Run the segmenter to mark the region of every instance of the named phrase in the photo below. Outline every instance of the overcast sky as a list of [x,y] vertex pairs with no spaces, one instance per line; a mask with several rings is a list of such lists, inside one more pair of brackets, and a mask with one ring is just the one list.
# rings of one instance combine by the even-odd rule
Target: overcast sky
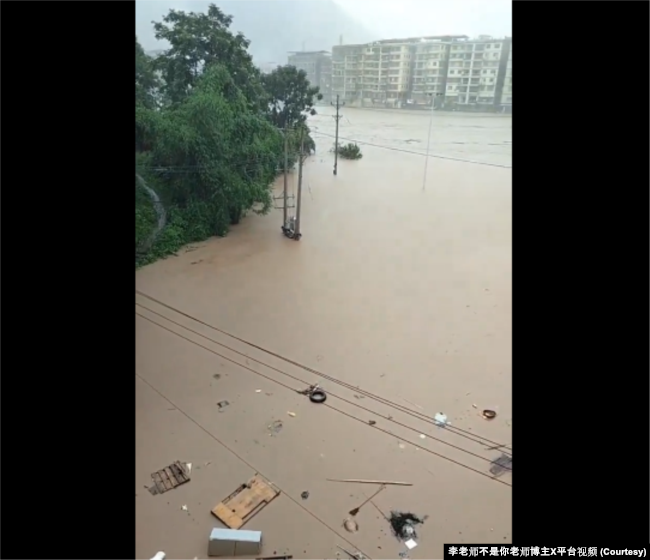
[[512,36],[512,0],[334,0],[351,15],[384,38],[446,34],[465,34],[474,37],[480,34],[492,35],[496,37]]
[[[213,1],[235,16],[235,30],[244,32],[253,41],[252,52],[256,58],[268,60],[282,60],[287,50],[299,49],[301,44],[306,43],[308,48],[329,49],[342,34],[347,42],[364,42],[369,40],[452,34],[467,35],[473,38],[483,34],[499,37],[512,35],[511,0],[331,0],[353,19],[338,24],[332,17],[332,11],[325,2],[319,2],[319,9],[309,10],[309,0],[294,0],[301,8],[295,10],[296,20],[290,36],[278,36],[277,30],[287,9],[287,3],[270,0],[203,0],[200,5]],[[187,0],[136,0],[136,34],[146,50],[166,47],[154,39],[151,19],[160,20],[170,7],[183,10],[196,9]],[[268,19],[272,19],[271,27],[264,29],[264,23]],[[272,11],[275,3],[282,12]],[[244,26],[240,30],[237,26],[237,22]]]

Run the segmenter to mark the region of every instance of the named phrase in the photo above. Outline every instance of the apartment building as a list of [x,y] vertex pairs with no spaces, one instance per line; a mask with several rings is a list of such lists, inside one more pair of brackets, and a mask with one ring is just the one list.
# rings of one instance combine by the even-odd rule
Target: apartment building
[[507,60],[505,67],[504,80],[500,99],[501,107],[504,112],[512,112],[512,45],[510,44]]
[[441,109],[486,110],[499,110],[512,101],[512,85],[511,39],[495,39],[484,35],[477,39],[456,35],[387,40],[363,45],[343,45],[332,47],[332,94],[338,94],[349,103],[354,103],[366,106],[379,105],[409,108],[429,108],[433,102]]
[[410,87],[411,69],[411,39],[381,40],[373,43],[360,45],[341,45],[332,47],[332,96],[339,95],[346,103],[362,105],[400,106],[406,101]]
[[511,43],[511,39],[495,39],[487,36],[483,36],[476,39],[457,39],[448,43],[447,59],[445,63],[446,69],[446,77],[435,82],[440,86],[437,92],[442,93],[442,105],[446,108],[455,108],[467,110],[498,110],[500,106],[506,73],[506,69]]
[[302,51],[298,52],[289,52],[288,64],[294,66],[299,69],[305,71],[307,78],[312,86],[318,86],[325,101],[329,101],[331,97],[332,60],[329,51]]
[[433,101],[438,106],[444,105],[444,95],[447,89],[451,45],[455,42],[467,38],[466,36],[441,36],[437,37],[423,37],[416,40],[412,47],[412,79],[409,98],[407,102],[407,106],[417,107],[422,106],[430,106]]
[[332,47],[332,97],[339,95],[340,100],[350,104],[359,99],[359,93],[361,85],[361,71],[363,55],[366,45],[360,44],[354,44],[350,45],[340,45]]

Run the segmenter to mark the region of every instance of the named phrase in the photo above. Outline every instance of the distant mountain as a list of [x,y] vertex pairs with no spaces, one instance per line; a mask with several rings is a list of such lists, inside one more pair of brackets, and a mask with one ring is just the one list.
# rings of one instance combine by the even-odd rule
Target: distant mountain
[[[332,46],[338,44],[341,35],[345,44],[369,42],[378,38],[346,13],[333,0],[283,0],[265,1],[243,0],[217,0],[213,2],[234,19],[231,28],[234,32],[241,31],[251,42],[249,50],[259,65],[273,62],[277,64],[287,64],[287,51],[309,50],[331,50]],[[145,50],[157,50],[165,46],[155,40],[151,20],[160,21],[163,15],[171,8],[197,12],[206,11],[210,1],[192,0],[182,2],[170,0],[136,1],[136,33]]]

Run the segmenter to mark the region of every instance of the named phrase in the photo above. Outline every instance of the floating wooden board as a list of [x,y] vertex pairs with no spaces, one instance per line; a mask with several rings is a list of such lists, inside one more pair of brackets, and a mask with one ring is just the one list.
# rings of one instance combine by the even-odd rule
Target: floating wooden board
[[155,493],[160,494],[173,489],[182,484],[189,482],[190,478],[184,465],[181,462],[177,461],[172,464],[159,471],[152,473],[151,477],[152,477],[155,487]]
[[257,473],[248,483],[243,484],[230,495],[219,503],[212,509],[212,513],[229,528],[234,529],[239,529],[264,507],[280,494],[280,491],[275,488]]

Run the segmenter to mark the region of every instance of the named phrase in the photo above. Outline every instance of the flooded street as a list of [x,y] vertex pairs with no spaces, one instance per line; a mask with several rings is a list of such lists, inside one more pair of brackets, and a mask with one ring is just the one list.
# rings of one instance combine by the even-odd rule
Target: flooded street
[[[209,511],[258,471],[283,492],[243,527],[263,531],[263,556],[290,554],[295,558],[347,558],[336,545],[376,558],[395,558],[407,548],[392,535],[384,516],[394,509],[429,517],[418,529],[418,546],[409,552],[410,558],[442,558],[443,543],[511,543],[511,473],[492,479],[488,469],[501,452],[485,448],[511,442],[511,149],[511,119],[501,116],[435,114],[430,153],[444,157],[429,159],[426,185],[422,185],[429,116],[399,112],[344,109],[340,136],[364,142],[362,161],[339,160],[339,176],[332,175],[333,109],[324,108],[312,121],[318,149],[305,166],[301,242],[290,241],[281,234],[282,210],[246,218],[225,238],[202,242],[136,272],[136,289],[156,300],[136,295],[136,558],[149,558],[162,549],[169,558],[206,558],[209,531],[220,524]],[[191,482],[157,497],[144,490],[152,473],[177,460],[193,462]],[[328,482],[329,477],[411,482],[413,486],[390,486],[357,513],[357,533],[348,533],[342,525],[347,514],[375,492],[374,485]],[[315,404],[294,391],[319,382],[329,395],[325,404]],[[440,429],[431,420],[438,411],[446,414],[451,426]],[[276,353],[276,357],[229,337],[228,333]],[[480,415],[483,408],[497,411],[496,419],[486,420]],[[459,158],[493,165],[460,162],[443,158]],[[289,190],[295,193],[296,177],[292,173]]]
[[[431,121],[431,140],[429,153],[440,157],[472,161],[507,167],[512,166],[512,118],[508,115],[458,113],[434,111],[432,121],[430,111],[371,110],[342,107],[339,134],[343,143],[353,140],[363,143],[385,146],[392,149],[422,154],[426,153],[428,129]],[[335,107],[317,107],[318,114],[310,119],[310,124],[314,130],[314,136],[326,144],[331,136],[331,146],[334,142],[335,124]]]

